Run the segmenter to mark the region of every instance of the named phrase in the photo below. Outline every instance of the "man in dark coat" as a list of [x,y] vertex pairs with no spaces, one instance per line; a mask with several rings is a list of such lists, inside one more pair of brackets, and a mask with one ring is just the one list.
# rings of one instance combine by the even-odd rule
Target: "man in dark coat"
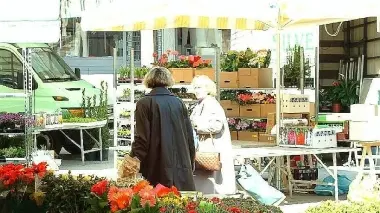
[[135,114],[136,120],[136,128],[134,140],[132,146],[131,157],[137,157],[140,161],[140,171],[144,177],[153,185],[159,184],[159,183],[168,187],[175,186],[181,191],[195,191],[195,186],[193,178],[193,170],[195,155],[195,150],[193,132],[186,106],[181,99],[173,95],[167,88],[174,84],[171,74],[166,68],[154,67],[146,76],[144,80],[145,87],[152,89],[151,92],[137,102]]

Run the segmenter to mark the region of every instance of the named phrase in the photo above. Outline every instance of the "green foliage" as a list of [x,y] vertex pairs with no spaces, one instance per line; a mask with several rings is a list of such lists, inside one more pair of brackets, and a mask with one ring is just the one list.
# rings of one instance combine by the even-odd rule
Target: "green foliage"
[[249,48],[248,48],[244,51],[229,51],[225,54],[221,56],[221,67],[222,71],[231,72],[237,71],[239,67],[240,68],[268,68],[270,64],[271,58],[271,51],[269,50],[265,50],[253,51]]
[[47,212],[52,213],[72,213],[85,212],[89,207],[90,188],[101,179],[93,176],[84,176],[80,175],[76,177],[70,174],[55,176],[53,173],[46,175],[42,182],[41,190],[46,193],[44,204],[45,204],[47,208]]
[[3,156],[7,158],[22,158],[26,156],[26,152],[24,147],[6,147],[8,148],[4,148],[0,149],[0,156]]
[[376,213],[380,212],[380,202],[364,202],[360,203],[346,202],[342,202],[326,201],[316,207],[307,208],[306,213],[325,213],[329,212],[340,213],[357,213],[361,212],[370,213]]
[[[300,78],[301,57],[301,46],[297,45],[293,46],[295,47],[289,49],[287,54],[286,63],[283,67],[284,77],[285,80],[289,82],[290,86],[295,86],[299,84]],[[305,58],[305,55],[303,55],[304,61],[304,78],[310,76],[311,71],[310,60],[309,58]]]
[[220,96],[220,100],[229,100],[234,101],[238,98],[237,97],[236,91],[228,90],[223,90],[222,92],[221,90]]
[[[144,78],[144,77],[150,70],[150,68],[149,68],[145,66],[141,67],[138,67],[134,68],[134,78],[140,78],[138,79]],[[120,77],[125,78],[130,78],[131,76],[131,68],[129,67],[120,67],[118,71]]]
[[359,82],[355,80],[345,79],[344,79],[333,83],[333,85],[328,93],[328,95],[332,102],[337,103],[341,103],[343,107],[349,107],[353,104],[357,104],[359,100],[359,96],[357,94],[357,90],[359,86]]

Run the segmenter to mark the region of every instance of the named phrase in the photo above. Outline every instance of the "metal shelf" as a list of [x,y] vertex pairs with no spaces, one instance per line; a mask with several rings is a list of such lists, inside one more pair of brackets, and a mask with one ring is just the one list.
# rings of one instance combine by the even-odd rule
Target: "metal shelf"
[[23,132],[21,133],[0,133],[0,136],[7,136],[12,137],[19,136],[23,136],[26,134]]
[[131,151],[131,146],[117,146],[113,147],[109,147],[109,150],[118,151]]

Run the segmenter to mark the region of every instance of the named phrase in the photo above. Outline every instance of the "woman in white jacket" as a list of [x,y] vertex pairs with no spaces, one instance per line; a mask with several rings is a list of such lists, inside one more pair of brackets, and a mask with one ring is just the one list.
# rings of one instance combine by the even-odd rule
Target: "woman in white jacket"
[[219,102],[215,99],[216,93],[216,86],[214,82],[206,76],[198,76],[193,79],[192,85],[196,96],[199,102],[194,108],[190,117],[192,124],[199,138],[198,151],[201,152],[219,152],[222,166],[220,171],[211,172],[202,170],[195,170],[194,175],[194,181],[196,186],[196,190],[204,193],[205,194],[223,194],[227,195],[236,193],[236,188],[234,164],[230,133],[226,117],[224,111]]

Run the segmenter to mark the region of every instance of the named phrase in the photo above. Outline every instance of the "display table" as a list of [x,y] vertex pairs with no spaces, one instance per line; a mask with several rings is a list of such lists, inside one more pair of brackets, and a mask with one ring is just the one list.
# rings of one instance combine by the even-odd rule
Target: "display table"
[[[276,167],[287,176],[288,182],[288,188],[290,197],[292,197],[293,191],[293,183],[301,183],[308,182],[311,184],[323,184],[330,185],[330,184],[313,181],[306,181],[294,180],[291,171],[290,160],[290,156],[297,155],[310,155],[314,156],[317,160],[335,180],[334,184],[335,188],[335,200],[338,200],[338,190],[337,177],[338,173],[337,168],[337,153],[351,152],[356,150],[353,148],[347,148],[343,147],[320,149],[300,148],[296,148],[282,147],[276,146],[274,147],[252,148],[247,148],[235,149],[233,150],[235,158],[253,159],[267,157],[271,159],[267,166],[261,171],[261,174],[265,172],[269,167],[271,165],[276,161]],[[333,172],[318,158],[317,154],[332,154],[333,160],[333,166],[332,168]],[[286,157],[287,161],[286,170],[284,170],[279,162],[281,162],[281,157]]]
[[[55,131],[57,130],[61,132],[69,141],[79,148],[81,152],[82,164],[85,165],[84,159],[85,161],[85,159],[84,155],[87,153],[99,151],[100,153],[100,159],[102,162],[102,137],[101,128],[105,126],[107,123],[107,121],[96,121],[98,122],[82,123],[65,123],[61,125],[54,126],[48,127],[41,129],[36,129],[33,133],[35,136],[41,132],[51,131]],[[83,133],[84,132],[95,142],[98,147],[99,148],[94,148],[90,150],[84,150]],[[67,135],[64,131],[65,130],[79,130],[80,136],[80,141],[78,142],[75,141]],[[98,139],[95,138],[90,134],[88,132],[89,129],[97,129],[99,130]],[[34,143],[35,150],[37,147],[37,140],[35,139],[35,145]]]

